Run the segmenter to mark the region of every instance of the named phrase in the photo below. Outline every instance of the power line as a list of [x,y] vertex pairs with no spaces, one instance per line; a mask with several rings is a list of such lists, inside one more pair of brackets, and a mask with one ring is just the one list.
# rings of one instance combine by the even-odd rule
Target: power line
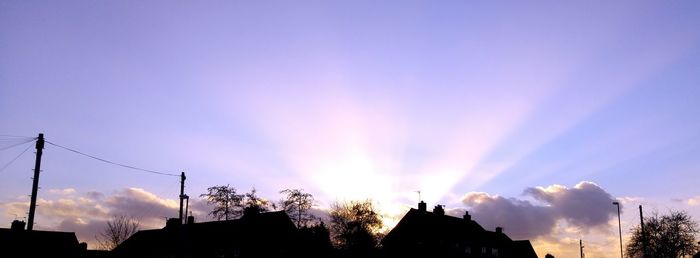
[[1,172],[8,167],[21,156],[29,149],[33,146],[31,145],[30,144],[27,148],[14,158],[1,168],[0,167],[0,172]]
[[168,176],[175,176],[179,177],[181,175],[177,174],[169,173],[156,171],[137,167],[123,164],[111,161],[101,158],[88,154],[63,146],[57,144],[49,141],[46,141],[46,143],[50,144],[57,147],[88,157],[93,159],[114,165],[135,170],[156,174]]
[[9,144],[5,146],[1,146],[0,149],[0,150],[4,150],[17,146],[25,144],[32,141],[36,140],[36,138],[33,138],[29,137],[25,139],[16,139],[8,140],[6,139],[0,140],[0,143],[2,143],[2,145],[9,142]]
[[21,138],[34,138],[36,137],[22,136],[12,135],[0,134],[0,137],[6,137]]

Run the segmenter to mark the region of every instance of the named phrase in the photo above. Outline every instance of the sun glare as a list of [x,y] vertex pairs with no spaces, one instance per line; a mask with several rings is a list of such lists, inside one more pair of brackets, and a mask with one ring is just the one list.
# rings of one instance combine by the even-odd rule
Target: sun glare
[[319,162],[314,172],[314,180],[316,185],[327,195],[333,197],[338,200],[353,200],[372,199],[376,201],[384,201],[391,200],[394,195],[394,184],[389,176],[385,173],[378,171],[376,164],[366,153],[359,151],[354,151],[342,157],[338,157]]

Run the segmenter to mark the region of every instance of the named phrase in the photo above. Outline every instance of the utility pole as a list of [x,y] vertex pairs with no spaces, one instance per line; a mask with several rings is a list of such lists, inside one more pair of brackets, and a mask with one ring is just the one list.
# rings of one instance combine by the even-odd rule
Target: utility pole
[[642,205],[639,205],[640,219],[641,224],[640,224],[642,236],[642,241],[643,253],[642,257],[645,258],[647,257],[647,239],[646,234],[644,228],[643,213],[642,209]]
[[582,245],[582,241],[580,238],[580,258],[584,258],[584,254],[583,251],[584,246]]
[[34,172],[31,198],[28,217],[27,230],[32,232],[34,223],[34,216],[36,208],[36,202],[38,189],[40,170],[41,161],[41,157],[43,152],[44,144],[44,136],[42,132],[38,136],[36,143],[36,156]]
[[187,224],[189,220],[188,217],[187,219],[189,212],[188,214],[189,204],[189,197],[190,196],[186,195],[185,196],[186,201],[187,199],[185,207],[185,211],[184,216],[185,214],[185,220],[184,224]]
[[183,221],[183,200],[185,199],[184,190],[184,186],[186,178],[184,171],[181,174],[181,186],[179,198],[180,198],[179,215],[180,223],[184,222]]
[[617,206],[618,220],[619,231],[620,245],[620,250],[621,258],[624,258],[623,253],[623,246],[621,228],[620,209],[620,203],[617,201],[616,201],[612,204]]

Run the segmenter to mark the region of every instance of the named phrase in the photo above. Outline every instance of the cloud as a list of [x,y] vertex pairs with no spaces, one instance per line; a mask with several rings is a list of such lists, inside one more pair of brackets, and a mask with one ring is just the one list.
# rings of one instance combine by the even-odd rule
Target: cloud
[[623,205],[631,204],[636,203],[644,202],[645,200],[645,198],[641,197],[634,197],[628,196],[626,197],[617,197],[616,199]]
[[465,194],[461,201],[467,206],[474,219],[487,228],[504,227],[510,236],[520,239],[533,239],[550,235],[559,226],[559,222],[563,222],[569,227],[574,227],[583,232],[607,225],[608,221],[615,216],[614,210],[609,207],[615,199],[599,186],[591,182],[582,182],[571,188],[559,185],[544,187],[527,188],[524,192],[525,197],[531,197],[534,201],[512,198],[507,198],[480,192],[473,192]]
[[107,221],[101,220],[88,220],[80,218],[65,218],[57,225],[55,230],[58,230],[68,232],[75,232],[80,242],[87,242],[90,249],[95,249],[99,247],[95,237],[99,235],[102,230],[104,230]]
[[103,202],[112,211],[110,215],[118,215],[122,214],[138,218],[148,225],[152,225],[163,221],[167,217],[176,217],[178,214],[179,202],[171,199],[162,199],[155,195],[140,188],[127,188],[111,196],[106,197]]
[[[171,199],[162,198],[141,188],[127,188],[109,194],[93,191],[80,194],[74,189],[56,189],[48,190],[51,194],[37,200],[36,228],[42,230],[50,230],[75,232],[79,240],[88,243],[91,248],[96,248],[95,236],[104,228],[108,220],[117,215],[124,215],[138,219],[142,229],[159,228],[165,226],[165,217],[176,217],[178,213],[179,202]],[[1,217],[12,219],[18,218],[28,210],[29,202],[27,196],[21,196],[14,200],[1,202],[0,205]],[[199,220],[207,220],[206,215],[207,206],[205,201],[194,198],[190,202],[190,210]],[[9,221],[5,224],[9,226]]]
[[94,191],[90,191],[85,194],[86,197],[96,200],[99,200],[103,198],[104,198],[105,195],[102,193]]
[[68,195],[75,194],[76,190],[72,188],[66,188],[64,189],[50,189],[48,190],[49,194],[60,195]]
[[687,204],[691,206],[696,206],[700,205],[700,196],[695,196],[697,197],[689,198],[686,202]]
[[573,225],[585,228],[586,227],[598,226],[607,223],[614,214],[610,208],[611,203],[616,200],[611,195],[595,183],[589,182],[581,182],[573,188],[567,188],[563,186],[557,185],[550,186],[546,188],[540,187],[526,189],[525,194],[545,203],[550,207],[559,218],[563,218]]
[[474,219],[484,226],[493,230],[497,226],[506,227],[509,235],[518,238],[530,238],[533,236],[540,236],[550,233],[552,227],[556,222],[556,217],[551,216],[549,208],[544,206],[537,206],[527,201],[510,198],[506,198],[499,196],[493,196],[486,193],[469,193],[463,197],[463,202],[473,208],[470,211]]

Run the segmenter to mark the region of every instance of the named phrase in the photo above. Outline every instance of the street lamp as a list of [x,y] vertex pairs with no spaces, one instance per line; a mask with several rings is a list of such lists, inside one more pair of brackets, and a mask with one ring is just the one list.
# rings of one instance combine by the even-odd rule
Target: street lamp
[[621,229],[620,211],[620,204],[618,201],[614,201],[612,204],[617,206],[618,220],[619,229],[620,243],[620,248],[621,258],[625,258],[623,256],[623,247]]

